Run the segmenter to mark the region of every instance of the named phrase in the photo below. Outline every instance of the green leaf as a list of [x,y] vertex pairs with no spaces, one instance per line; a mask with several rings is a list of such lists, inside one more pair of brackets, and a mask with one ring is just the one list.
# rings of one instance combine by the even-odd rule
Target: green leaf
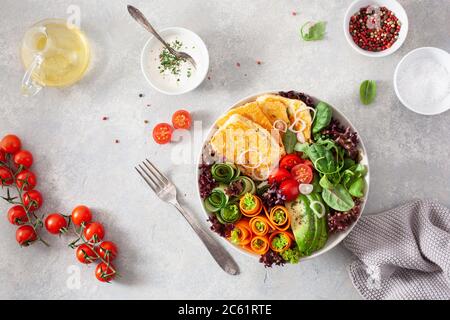
[[332,111],[331,106],[326,103],[321,101],[317,104],[316,109],[316,114],[313,125],[312,130],[313,134],[318,133],[324,129],[330,124],[332,116]]
[[288,129],[284,135],[283,138],[283,143],[287,154],[290,154],[294,152],[294,148],[297,142],[297,138],[295,133]]
[[348,191],[349,191],[350,194],[355,197],[360,198],[364,196],[365,182],[363,178],[359,178],[354,182],[352,183]]
[[301,28],[300,32],[301,36],[304,41],[312,41],[321,40],[324,38],[326,31],[326,23],[325,21],[321,21],[315,22],[309,21],[304,24]]
[[373,80],[366,80],[361,83],[360,88],[360,99],[362,104],[367,105],[372,103],[375,99],[377,92],[377,86],[375,81]]
[[349,192],[342,185],[338,184],[332,189],[323,189],[322,193],[322,197],[328,206],[338,211],[344,212],[349,210],[354,207],[354,202]]
[[327,175],[323,175],[319,182],[319,183],[322,188],[329,189],[333,188],[334,185],[328,180]]

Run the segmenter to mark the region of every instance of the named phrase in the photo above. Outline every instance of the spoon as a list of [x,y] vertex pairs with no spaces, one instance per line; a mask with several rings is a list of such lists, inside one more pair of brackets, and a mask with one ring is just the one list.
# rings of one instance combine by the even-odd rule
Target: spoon
[[132,17],[148,31],[156,37],[167,49],[170,53],[179,59],[187,61],[196,69],[196,63],[194,59],[188,54],[184,52],[178,51],[172,48],[157,32],[145,17],[138,9],[131,5],[127,5],[128,11]]

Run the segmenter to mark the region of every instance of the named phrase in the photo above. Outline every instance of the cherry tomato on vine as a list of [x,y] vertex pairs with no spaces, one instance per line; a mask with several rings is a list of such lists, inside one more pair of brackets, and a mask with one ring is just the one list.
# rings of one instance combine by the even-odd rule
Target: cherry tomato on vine
[[300,183],[309,184],[313,179],[313,172],[311,166],[310,166],[306,164],[298,164],[292,168],[291,173],[295,180],[296,180]]
[[4,162],[6,161],[6,157],[5,153],[1,148],[0,151],[0,162]]
[[102,262],[97,265],[95,272],[96,277],[99,281],[104,282],[109,282],[114,279],[116,273],[113,265],[109,263],[109,266],[103,262]]
[[0,186],[8,186],[12,184],[13,182],[13,175],[11,171],[7,168],[5,167],[0,167]]
[[173,114],[172,119],[172,123],[174,128],[179,129],[190,129],[192,120],[191,116],[189,112],[185,110],[178,110]]
[[90,222],[86,227],[84,231],[84,236],[87,241],[100,242],[104,237],[105,232],[103,227],[101,223],[95,222]]
[[28,222],[28,218],[24,208],[20,205],[15,205],[8,210],[8,219],[11,224],[17,225],[21,225],[27,222]]
[[299,194],[299,183],[294,179],[290,179],[283,181],[280,186],[281,193],[286,197],[286,201],[292,201],[296,199],[296,198]]
[[289,171],[283,168],[277,167],[279,168],[275,168],[270,174],[268,178],[268,180],[269,184],[273,184],[275,182],[279,184],[283,182],[284,180],[291,179],[292,177]]
[[13,160],[16,165],[19,166],[21,165],[26,168],[30,168],[32,166],[33,162],[33,156],[30,151],[25,150],[21,150],[14,154],[14,156]]
[[63,215],[62,215],[58,213],[53,213],[49,215],[48,215],[45,220],[45,226],[48,232],[52,234],[58,234],[63,233],[67,231],[67,222]]
[[82,263],[87,264],[89,264],[94,261],[98,259],[97,255],[96,254],[92,248],[86,244],[81,244],[81,245],[77,247],[76,254],[77,259]]
[[21,150],[21,142],[19,138],[17,136],[13,135],[6,135],[0,142],[0,148],[5,152],[11,154],[13,154]]
[[43,202],[43,200],[42,196],[40,192],[36,190],[31,190],[26,192],[23,196],[23,203],[27,209],[28,207],[30,211],[34,211],[38,209],[42,206]]
[[154,127],[153,132],[153,137],[155,142],[159,144],[165,144],[170,142],[172,138],[173,128],[169,124],[165,123],[159,123]]
[[289,171],[296,165],[301,163],[304,161],[300,157],[295,154],[287,154],[289,155],[285,155],[280,161],[279,167],[280,167]]
[[110,261],[114,260],[117,255],[118,252],[117,247],[114,242],[108,241],[104,241],[96,248],[97,252],[101,258],[107,261]]
[[24,169],[16,176],[16,184],[18,188],[27,191],[34,189],[37,184],[37,179],[34,173],[28,170]]
[[71,215],[72,221],[75,225],[79,226],[83,223],[86,224],[90,223],[92,219],[92,215],[90,210],[87,206],[81,205],[77,206],[73,210]]
[[32,226],[28,225],[23,225],[18,228],[16,232],[16,239],[18,243],[22,246],[28,246],[33,242],[37,240],[37,235],[35,231]]

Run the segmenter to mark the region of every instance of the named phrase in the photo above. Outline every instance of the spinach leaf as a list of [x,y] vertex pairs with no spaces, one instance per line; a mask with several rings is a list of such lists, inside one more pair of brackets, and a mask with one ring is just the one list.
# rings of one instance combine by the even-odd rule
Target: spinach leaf
[[321,193],[322,191],[322,186],[320,185],[320,181],[321,179],[317,173],[315,171],[314,176],[314,178],[312,183],[313,187],[313,192],[316,193]]
[[332,116],[332,112],[331,108],[327,103],[320,101],[317,105],[315,109],[316,113],[312,129],[313,134],[318,133],[328,126],[330,124]]
[[365,182],[364,178],[360,177],[353,182],[348,190],[351,195],[355,197],[360,198],[364,196]]
[[325,21],[321,21],[315,22],[309,21],[304,24],[301,28],[300,32],[301,36],[304,41],[310,41],[321,40],[324,38],[326,31],[326,23]]
[[326,204],[330,207],[338,211],[344,212],[349,210],[354,207],[354,202],[349,192],[345,188],[345,187],[338,183],[334,188],[330,189],[323,189],[322,193],[322,197]]
[[361,83],[360,88],[360,99],[362,104],[367,105],[373,102],[375,99],[377,92],[377,86],[375,81],[373,80],[366,80]]
[[297,142],[297,138],[295,133],[288,129],[284,134],[283,139],[283,143],[287,154],[290,154],[294,152],[294,148]]
[[320,186],[325,189],[330,189],[334,187],[333,183],[332,183],[328,180],[327,175],[323,175],[319,182]]

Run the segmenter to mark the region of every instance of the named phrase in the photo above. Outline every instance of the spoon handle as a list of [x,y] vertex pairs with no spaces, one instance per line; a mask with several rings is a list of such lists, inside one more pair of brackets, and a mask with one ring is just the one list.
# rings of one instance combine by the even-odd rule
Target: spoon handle
[[128,5],[127,7],[128,11],[133,18],[146,29],[158,39],[171,53],[172,49],[165,41],[157,32],[145,17],[141,11],[140,11],[136,8],[134,6]]

